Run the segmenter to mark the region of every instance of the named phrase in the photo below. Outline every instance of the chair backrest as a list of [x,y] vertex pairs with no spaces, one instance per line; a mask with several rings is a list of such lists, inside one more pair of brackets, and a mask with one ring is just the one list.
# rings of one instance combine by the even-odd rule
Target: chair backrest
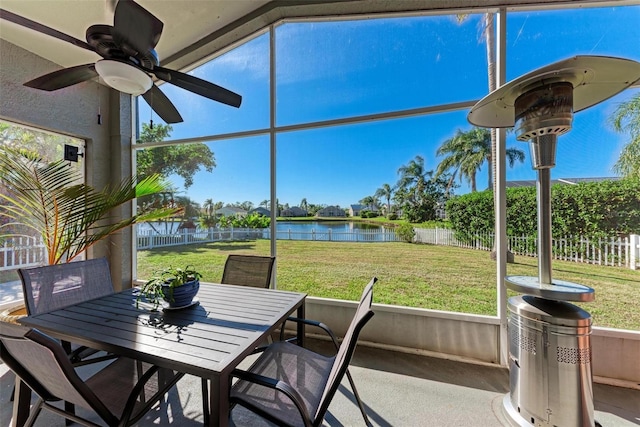
[[268,288],[270,287],[272,272],[275,257],[265,256],[243,255],[229,255],[226,260],[221,283],[253,287]]
[[377,278],[373,277],[363,291],[358,307],[349,327],[346,332],[337,354],[322,395],[318,409],[314,417],[317,423],[321,423],[332,399],[336,392],[351,360],[357,344],[357,340],[361,330],[374,314],[371,308],[373,297],[373,286],[377,282]]
[[18,270],[22,283],[27,312],[30,315],[40,314],[114,293],[108,262],[105,257],[88,260],[23,269]]
[[103,419],[111,425],[118,421],[117,417],[109,411],[103,403],[76,373],[66,353],[60,344],[51,338],[34,329],[27,330],[13,325],[4,325],[0,337],[0,357],[15,374],[45,401],[54,401],[63,400],[94,411]]

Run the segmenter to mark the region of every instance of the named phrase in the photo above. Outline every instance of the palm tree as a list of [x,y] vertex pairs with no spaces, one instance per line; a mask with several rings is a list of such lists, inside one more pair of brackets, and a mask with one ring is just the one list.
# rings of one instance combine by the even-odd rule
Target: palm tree
[[[489,165],[488,178],[488,188],[493,188],[492,159],[492,143],[491,132],[487,129],[475,127],[465,133],[458,129],[455,136],[443,142],[436,152],[437,156],[445,156],[436,169],[436,178],[447,172],[451,173],[448,188],[452,185],[457,176],[459,180],[465,177],[470,184],[472,193],[477,191],[476,178],[477,172],[486,161]],[[507,148],[506,153],[510,168],[518,161],[523,162],[526,154],[521,150],[516,148]]]
[[629,100],[619,105],[611,118],[611,122],[615,130],[619,132],[629,132],[631,139],[623,148],[618,159],[613,168],[616,173],[626,177],[635,177],[640,178],[640,94],[637,94]]
[[367,196],[362,199],[358,202],[370,210],[374,210],[373,209],[377,204],[378,201],[376,196]]
[[[486,49],[488,84],[489,93],[495,90],[497,85],[496,76],[496,62],[495,39],[495,15],[492,13],[485,13],[482,18],[481,41],[484,40]],[[497,144],[497,138],[496,131],[493,127],[490,131],[490,141],[491,159],[496,158]],[[491,179],[489,188],[493,189],[495,186],[494,177],[495,179],[495,162],[489,162],[490,172],[489,178]],[[459,24],[468,18],[469,14],[460,14],[455,16]]]
[[424,158],[418,155],[406,165],[401,166],[398,170],[400,178],[396,187],[394,198],[403,212],[403,216],[411,222],[419,222],[435,218],[435,207],[444,195],[444,186],[433,179],[433,170],[425,170]]
[[[174,207],[164,207],[152,208],[130,217],[113,221],[109,220],[112,210],[133,200],[145,196],[166,193],[168,188],[158,175],[152,175],[138,182],[133,177],[100,191],[85,184],[76,184],[82,180],[79,171],[69,168],[66,161],[62,160],[46,163],[33,153],[3,148],[0,152],[0,174],[4,191],[0,192],[0,216],[9,219],[1,228],[9,228],[16,225],[25,227],[30,232],[41,236],[46,249],[48,264],[57,264],[70,261],[102,239],[133,224],[144,221],[153,221],[177,214],[182,210]],[[19,235],[2,233],[5,236]]]
[[391,210],[390,203],[390,201],[393,196],[394,189],[388,184],[386,183],[376,190],[375,195],[376,197],[383,198],[386,200],[386,204],[387,212],[385,213],[389,214]]
[[306,211],[308,210],[308,203],[306,198],[303,198],[300,203],[300,208]]
[[214,203],[212,199],[210,198],[208,199],[206,199],[203,204],[203,207],[206,211],[207,216],[210,217],[212,216],[213,211],[214,207]]
[[403,189],[405,194],[409,194],[417,201],[423,195],[427,182],[433,177],[433,171],[429,171],[425,170],[424,158],[419,155],[415,155],[417,156],[406,165],[401,166],[398,170],[400,177],[397,187]]

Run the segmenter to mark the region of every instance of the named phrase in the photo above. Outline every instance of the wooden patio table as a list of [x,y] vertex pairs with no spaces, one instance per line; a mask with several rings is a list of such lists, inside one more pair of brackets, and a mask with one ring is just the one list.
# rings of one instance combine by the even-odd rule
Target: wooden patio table
[[[136,309],[136,288],[43,314],[21,318],[19,322],[26,326],[39,329],[53,337],[150,363],[207,379],[210,385],[210,414],[204,414],[205,425],[224,426],[228,425],[230,373],[248,355],[278,326],[297,309],[297,317],[304,318],[306,294],[240,286],[201,283],[197,298],[200,304],[179,310],[151,311],[152,305],[142,302]],[[25,393],[23,385],[17,392],[14,410],[14,425],[22,426],[28,414],[30,393]],[[304,346],[304,325],[298,321],[297,336],[302,338],[300,345]]]

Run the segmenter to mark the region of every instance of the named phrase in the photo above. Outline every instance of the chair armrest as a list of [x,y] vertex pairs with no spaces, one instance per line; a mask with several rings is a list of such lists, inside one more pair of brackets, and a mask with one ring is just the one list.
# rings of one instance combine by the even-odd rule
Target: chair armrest
[[[327,325],[321,322],[313,320],[304,319],[293,317],[288,317],[283,323],[281,327],[280,336],[282,341],[284,337],[284,333],[285,325],[287,321],[292,321],[298,323],[303,323],[312,326],[317,327],[325,331],[330,337],[335,347],[336,351],[340,350],[339,349],[339,343],[335,335]],[[298,339],[295,336],[294,339]]]
[[[256,384],[276,390],[286,395],[294,404],[299,411],[306,426],[312,427],[311,420],[308,411],[300,394],[288,384],[282,381],[278,380],[254,373],[238,369],[234,369],[231,373],[231,377],[235,377],[245,381],[251,382]],[[239,398],[234,398],[232,399],[243,400]]]

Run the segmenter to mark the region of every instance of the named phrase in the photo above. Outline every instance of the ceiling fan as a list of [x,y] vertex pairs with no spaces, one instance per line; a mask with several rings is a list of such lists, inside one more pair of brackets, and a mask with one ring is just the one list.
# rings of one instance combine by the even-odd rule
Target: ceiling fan
[[25,86],[48,91],[53,91],[83,82],[100,76],[106,84],[120,91],[134,95],[141,95],[156,113],[167,123],[178,123],[183,121],[182,117],[169,99],[153,82],[151,76],[202,96],[238,108],[242,100],[241,96],[229,90],[191,75],[161,67],[155,49],[163,30],[163,22],[132,0],[119,0],[115,7],[113,26],[107,25],[92,25],[86,31],[86,42],[80,40],[49,27],[0,8],[0,18],[53,37],[94,52],[104,58],[94,63],[86,64],[63,69],[44,75],[25,83]]

